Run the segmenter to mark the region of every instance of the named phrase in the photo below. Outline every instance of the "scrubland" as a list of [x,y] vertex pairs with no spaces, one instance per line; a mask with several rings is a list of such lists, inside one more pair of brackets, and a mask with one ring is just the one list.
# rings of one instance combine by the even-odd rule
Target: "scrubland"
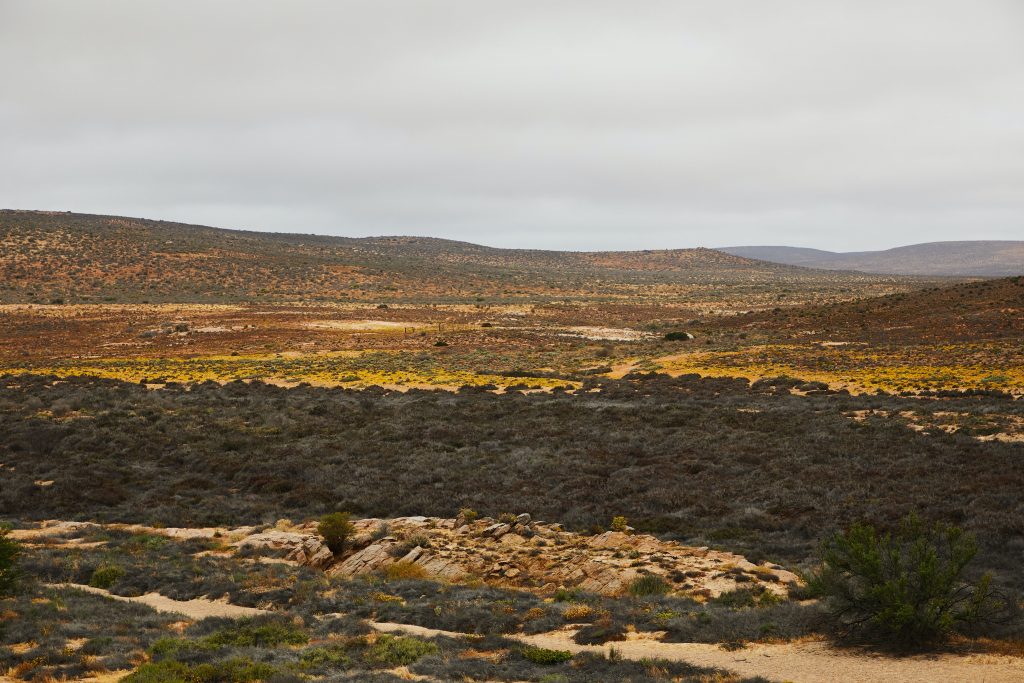
[[[0,675],[18,680],[243,681],[266,680],[692,681],[787,680],[1018,680],[1023,677],[1020,562],[1024,546],[1024,278],[960,281],[816,271],[751,261],[708,250],[559,254],[412,238],[350,239],[234,232],[134,218],[0,211],[0,522],[14,527],[17,576],[14,594],[0,598]],[[849,652],[830,596],[813,588],[826,538],[866,523],[883,535],[911,516],[961,529],[977,551],[950,589],[961,596],[968,583],[999,598],[1001,619],[942,626],[940,637],[916,645],[945,652],[926,660]],[[386,554],[430,547],[430,534],[405,534],[392,517],[465,518],[468,513],[485,518],[471,532],[499,544],[493,526],[510,527],[523,512],[576,536],[571,544],[520,527],[511,565],[492,546],[462,548],[494,562],[477,576],[443,577]],[[358,551],[353,542],[314,566],[278,551],[234,545],[231,529],[310,533],[320,515],[342,511],[381,527],[358,547],[377,542],[390,569],[343,577],[331,572]],[[679,565],[656,544],[672,540],[682,553],[737,553],[745,564],[720,570],[745,586],[724,592],[702,591],[685,571],[664,580],[657,569]],[[201,618],[111,599],[115,596],[208,601],[259,610],[242,618]],[[609,594],[590,593],[568,580],[567,563],[583,561],[641,576]],[[632,546],[587,550],[608,528],[633,539],[655,534],[646,555]],[[63,533],[35,535],[44,520],[91,522]],[[804,578],[764,591],[768,566]],[[565,585],[519,571],[544,566]],[[927,562],[918,562],[910,577],[927,576]],[[893,644],[856,642],[883,652]]]

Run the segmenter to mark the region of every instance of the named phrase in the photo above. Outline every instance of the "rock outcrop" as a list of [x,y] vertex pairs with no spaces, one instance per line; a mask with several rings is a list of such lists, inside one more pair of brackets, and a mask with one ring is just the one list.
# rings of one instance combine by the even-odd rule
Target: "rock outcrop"
[[[447,581],[480,580],[490,584],[549,594],[564,586],[609,595],[626,592],[633,581],[645,575],[659,575],[673,591],[702,599],[744,587],[758,587],[782,595],[800,578],[774,564],[757,565],[736,554],[661,540],[649,535],[612,531],[592,536],[565,531],[561,525],[534,520],[526,513],[513,518],[447,519],[417,516],[391,519],[364,519],[352,521],[355,528],[343,553],[333,554],[316,531],[316,522],[295,525],[283,520],[274,528],[241,527],[237,528],[171,529],[132,525],[47,521],[37,528],[13,531],[11,536],[27,542],[55,539],[101,527],[116,528],[138,533],[162,534],[180,540],[196,538],[223,539],[226,546],[260,555],[266,551],[275,558],[322,569],[330,575],[352,577],[381,571],[400,561],[420,567],[426,576]],[[70,538],[65,545],[81,539]]]
[[[382,570],[399,561],[420,566],[428,576],[448,580],[479,579],[491,584],[549,593],[559,587],[574,587],[606,595],[626,592],[631,582],[646,574],[657,574],[676,591],[706,598],[744,586],[759,586],[784,595],[788,584],[800,581],[796,575],[774,565],[755,565],[739,555],[660,540],[650,535],[610,532],[591,537],[562,530],[562,526],[533,520],[529,515],[520,515],[513,521],[484,518],[476,520],[416,517],[355,520],[357,532],[349,549],[326,569],[331,576],[355,576]],[[375,530],[386,529],[387,535],[371,540]]]

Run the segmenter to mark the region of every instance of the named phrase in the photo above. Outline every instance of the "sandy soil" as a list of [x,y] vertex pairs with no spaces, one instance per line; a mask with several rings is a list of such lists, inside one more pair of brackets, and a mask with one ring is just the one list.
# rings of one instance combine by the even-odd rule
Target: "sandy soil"
[[[602,646],[583,646],[572,641],[573,629],[535,635],[514,635],[509,637],[535,646],[577,652],[607,652],[611,646],[626,659],[638,660],[655,658],[729,670],[743,676],[758,676],[797,683],[834,683],[838,682],[881,683],[935,683],[943,681],[975,681],[989,683],[1019,683],[1024,680],[1024,659],[998,655],[955,655],[949,654],[900,658],[878,655],[867,655],[835,649],[820,641],[774,644],[753,644],[741,650],[727,651],[717,645],[693,643],[665,643],[644,639],[630,640]],[[402,632],[423,637],[441,636],[459,637],[463,634],[393,623],[371,623],[375,629],[385,632]]]
[[200,598],[186,601],[173,600],[157,593],[151,593],[136,597],[127,597],[115,595],[106,590],[80,584],[50,584],[54,588],[69,588],[100,595],[116,600],[144,604],[159,612],[164,612],[181,614],[191,619],[200,620],[209,617],[218,617],[239,618],[268,613],[268,610],[233,605],[229,603]]
[[320,320],[302,323],[302,327],[313,329],[323,329],[349,331],[398,331],[420,329],[430,327],[432,323],[426,322],[371,320]]

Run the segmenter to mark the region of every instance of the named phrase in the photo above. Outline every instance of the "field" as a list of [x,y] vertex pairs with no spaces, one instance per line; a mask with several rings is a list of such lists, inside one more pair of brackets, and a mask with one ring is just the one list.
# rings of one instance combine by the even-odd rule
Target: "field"
[[[417,237],[353,239],[247,233],[120,217],[0,211],[0,516],[21,546],[19,589],[0,601],[0,675],[16,680],[242,681],[355,680],[599,681],[928,680],[1019,680],[1024,673],[1020,605],[1024,536],[1024,278],[946,280],[821,271],[758,262],[709,250],[591,253],[502,250]],[[892,530],[909,514],[965,529],[979,546],[966,578],[988,575],[1004,600],[1000,620],[959,632],[928,658],[862,654],[833,646],[843,638],[805,579],[819,569],[821,541],[859,521]],[[340,548],[328,548],[315,520],[337,510],[352,513],[354,533]]]
[[[500,386],[527,384],[536,388],[575,387],[587,376],[621,377],[633,371],[742,377],[752,380],[787,375],[857,392],[916,392],[949,389],[992,389],[1016,394],[1024,384],[1024,315],[1024,279],[1012,278],[843,302],[711,315],[705,305],[635,303],[461,304],[347,304],[292,306],[244,304],[7,305],[0,308],[5,334],[0,340],[0,370],[13,373],[98,376],[150,383],[220,381],[255,378],[291,385],[419,387]],[[671,332],[685,333],[686,339],[666,340]]]

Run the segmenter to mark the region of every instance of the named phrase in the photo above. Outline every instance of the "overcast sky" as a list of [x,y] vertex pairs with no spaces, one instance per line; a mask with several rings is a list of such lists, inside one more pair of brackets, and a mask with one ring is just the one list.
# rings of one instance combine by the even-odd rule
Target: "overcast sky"
[[1024,4],[1021,0],[675,1],[527,0],[199,1],[0,0],[0,206],[132,215],[236,228],[349,235],[410,234],[440,236],[499,246],[587,249],[786,244],[844,250],[953,239],[1024,239]]

